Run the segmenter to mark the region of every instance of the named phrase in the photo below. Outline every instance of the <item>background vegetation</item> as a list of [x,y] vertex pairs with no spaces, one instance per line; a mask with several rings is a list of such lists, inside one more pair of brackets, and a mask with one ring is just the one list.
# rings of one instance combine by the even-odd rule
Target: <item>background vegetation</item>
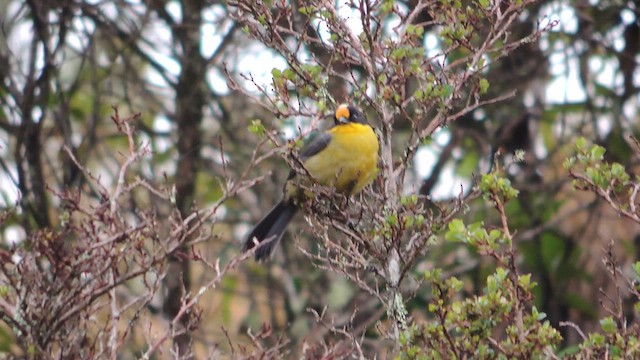
[[[637,3],[630,1],[463,1],[457,0],[265,1],[231,0],[64,1],[0,1],[0,354],[9,358],[351,358],[638,358],[639,354],[637,242],[640,234],[638,202],[640,31]],[[314,129],[328,127],[325,115],[343,101],[362,107],[381,138],[380,173],[374,184],[349,202],[327,189],[316,189],[319,198],[297,219],[271,262],[259,265],[238,250],[249,227],[278,200],[290,166],[296,168],[297,145]]]

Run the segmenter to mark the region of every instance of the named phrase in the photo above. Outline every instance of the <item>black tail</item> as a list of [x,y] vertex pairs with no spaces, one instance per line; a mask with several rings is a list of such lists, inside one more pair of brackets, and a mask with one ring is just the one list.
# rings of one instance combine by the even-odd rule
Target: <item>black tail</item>
[[270,257],[275,247],[283,235],[288,224],[296,213],[297,209],[296,205],[292,201],[282,200],[252,229],[244,243],[242,251],[245,252],[250,250],[256,246],[259,246],[255,253],[255,259],[258,261],[266,260]]

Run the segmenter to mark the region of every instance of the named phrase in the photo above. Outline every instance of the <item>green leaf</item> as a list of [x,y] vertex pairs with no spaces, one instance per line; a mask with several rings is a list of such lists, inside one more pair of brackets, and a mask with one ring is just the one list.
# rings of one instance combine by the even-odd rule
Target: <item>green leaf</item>
[[455,232],[464,232],[466,231],[464,223],[459,219],[453,219],[449,224],[449,230]]
[[614,177],[619,178],[623,176],[626,172],[625,171],[625,167],[618,163],[613,163],[611,166],[611,173]]
[[386,14],[390,13],[393,9],[394,4],[394,0],[385,0],[381,5],[380,9],[381,9],[382,14]]
[[569,170],[574,167],[574,166],[576,162],[576,157],[574,156],[572,156],[564,160],[563,164],[563,168],[566,170]]
[[637,277],[640,278],[640,260],[639,262],[635,262],[633,265],[633,269]]
[[480,78],[479,84],[480,94],[485,94],[487,91],[490,85],[487,79],[483,78],[481,80]]
[[591,149],[590,152],[592,159],[600,161],[603,160],[603,155],[604,155],[606,151],[604,147],[598,145],[594,145]]
[[392,51],[391,54],[391,58],[393,58],[395,60],[399,60],[403,59],[406,55],[407,53],[407,49],[403,47],[399,48],[397,48]]
[[266,133],[266,130],[260,119],[254,119],[248,127],[248,131],[261,137]]
[[518,281],[519,285],[525,289],[529,289],[529,288],[531,284],[531,274],[525,274],[520,276],[519,275]]
[[604,318],[600,320],[600,324],[603,331],[608,334],[612,334],[617,332],[617,326],[613,318],[609,316]]
[[500,281],[501,282],[505,280],[509,272],[509,270],[502,268],[497,268],[495,274],[496,279]]
[[290,80],[294,80],[296,76],[295,72],[290,68],[288,68],[284,70],[283,75],[286,79]]
[[312,6],[301,6],[298,10],[300,14],[305,15],[312,15],[316,10],[317,9]]

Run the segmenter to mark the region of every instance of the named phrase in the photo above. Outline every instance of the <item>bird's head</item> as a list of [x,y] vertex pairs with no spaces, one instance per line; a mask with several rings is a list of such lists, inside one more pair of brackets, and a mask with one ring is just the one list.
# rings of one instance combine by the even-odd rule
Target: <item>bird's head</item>
[[336,125],[345,124],[352,122],[357,123],[366,124],[367,122],[363,114],[356,108],[352,105],[346,104],[341,104],[336,110],[334,116],[334,121]]

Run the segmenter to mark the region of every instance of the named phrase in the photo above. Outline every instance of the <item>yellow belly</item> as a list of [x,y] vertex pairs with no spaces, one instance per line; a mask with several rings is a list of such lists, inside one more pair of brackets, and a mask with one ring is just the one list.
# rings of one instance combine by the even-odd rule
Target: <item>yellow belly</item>
[[328,131],[333,137],[325,149],[305,161],[304,165],[314,179],[322,185],[335,187],[336,190],[343,193],[354,194],[359,192],[374,179],[378,171],[377,166],[379,145],[378,140],[371,126],[355,123],[336,126]]

